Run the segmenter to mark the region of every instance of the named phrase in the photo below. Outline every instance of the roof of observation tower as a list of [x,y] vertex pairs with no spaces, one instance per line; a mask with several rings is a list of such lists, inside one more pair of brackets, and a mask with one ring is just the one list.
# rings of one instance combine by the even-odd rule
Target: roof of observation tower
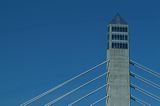
[[122,24],[127,25],[127,22],[117,13],[113,19],[111,20],[109,24]]

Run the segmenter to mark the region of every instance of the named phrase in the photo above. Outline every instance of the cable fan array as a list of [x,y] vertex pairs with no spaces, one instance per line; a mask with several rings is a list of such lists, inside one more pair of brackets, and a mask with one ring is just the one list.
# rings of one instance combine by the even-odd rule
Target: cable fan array
[[[143,94],[144,95],[157,101],[158,102],[160,102],[160,96],[158,96],[148,91],[143,88],[138,86],[138,85],[131,83],[130,84],[131,89],[133,89],[133,90]],[[160,85],[150,80],[145,78],[142,76],[135,73],[131,71],[130,72],[130,76],[135,79],[140,81],[145,84],[146,84],[151,87],[156,88],[154,89],[160,90]],[[157,72],[145,66],[143,66],[143,65],[132,60],[130,60],[130,64],[136,67],[145,72],[146,72],[151,75],[158,78],[159,80],[160,78],[160,73]],[[132,95],[131,96],[131,100],[132,100],[144,106],[150,106],[152,105],[148,103],[140,99],[139,99],[136,97]]]
[[[22,106],[26,106],[30,105],[34,102],[38,101],[39,99],[44,97],[53,92],[63,87],[69,83],[75,80],[78,80],[78,78],[82,77],[88,73],[92,72],[93,71],[97,68],[102,66],[103,65],[107,63],[109,66],[109,60],[106,60],[95,66],[81,73],[66,81],[54,87],[27,101],[19,105]],[[95,81],[100,79],[100,78],[108,76],[109,72],[108,71],[106,72],[101,74],[86,82],[73,89],[62,95],[49,102],[43,105],[46,106],[52,106],[54,105],[61,100],[62,100],[68,96],[69,96],[74,93],[86,86],[94,82]],[[71,106],[75,105],[79,102],[87,98],[91,95],[99,91],[104,88],[107,88],[108,86],[108,84],[106,80],[108,80],[108,77],[107,77],[104,83],[104,85],[102,85],[86,94],[82,96],[68,104],[66,104],[64,105]],[[156,89],[160,90],[160,85],[146,78],[131,71],[130,72],[130,77],[142,82],[143,83],[147,84],[147,85]],[[144,95],[157,101],[160,103],[160,97],[155,94],[154,94],[135,84],[134,85],[131,81],[130,86],[130,88],[134,90],[135,91],[142,93]],[[134,66],[135,67],[139,68],[139,69],[144,71],[151,75],[160,79],[160,73],[157,72],[136,62],[132,60],[130,60],[130,64]],[[152,105],[146,102],[147,101],[141,100],[144,98],[139,99],[138,97],[134,96],[134,94],[131,94],[129,98],[140,105],[145,106],[150,106]],[[92,106],[99,105],[97,104],[104,100],[106,101],[108,97],[107,98],[107,94],[106,96],[100,98],[92,103],[90,103],[90,106]]]
[[[76,80],[81,77],[92,71],[93,71],[97,68],[109,62],[109,60],[105,61],[104,61],[97,65],[83,72],[68,80],[50,89],[45,92],[41,93],[40,95],[36,96],[33,98],[21,104],[20,106],[27,106],[40,99],[41,98],[42,98],[55,91],[67,84],[75,80]],[[53,105],[59,101],[73,93],[74,93],[80,89],[81,89],[85,86],[86,86],[91,83],[101,78],[102,77],[103,77],[108,73],[106,72],[92,79],[81,85],[66,93],[60,96],[44,105],[45,106],[49,106]],[[77,103],[91,95],[97,92],[103,88],[104,88],[108,85],[106,84],[103,85],[94,90],[90,92],[78,99],[67,105],[70,106],[71,106]],[[95,104],[91,103],[92,105],[92,106]]]

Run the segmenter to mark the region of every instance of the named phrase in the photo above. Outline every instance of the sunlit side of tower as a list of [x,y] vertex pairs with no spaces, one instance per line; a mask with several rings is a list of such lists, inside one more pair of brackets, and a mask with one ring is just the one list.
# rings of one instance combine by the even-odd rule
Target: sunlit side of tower
[[107,64],[108,68],[107,73],[108,71],[107,78],[107,85],[108,83],[107,90],[107,101],[106,99],[107,106],[130,106],[130,96],[129,71],[129,31],[127,22],[124,20],[122,18],[118,13],[109,24],[107,27],[108,27],[108,42],[107,55],[107,59],[109,59],[109,63]]

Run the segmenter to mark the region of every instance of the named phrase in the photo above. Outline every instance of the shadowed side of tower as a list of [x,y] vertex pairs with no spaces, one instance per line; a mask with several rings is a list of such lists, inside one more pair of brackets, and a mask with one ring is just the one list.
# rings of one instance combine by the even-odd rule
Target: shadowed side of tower
[[108,85],[107,90],[107,101],[106,99],[107,106],[130,106],[130,90],[129,71],[129,31],[127,22],[118,14],[111,20],[111,21],[107,27],[108,27],[108,42],[107,55],[107,59],[109,59],[109,63],[107,64],[108,68],[108,72],[107,76],[108,80],[107,81]]

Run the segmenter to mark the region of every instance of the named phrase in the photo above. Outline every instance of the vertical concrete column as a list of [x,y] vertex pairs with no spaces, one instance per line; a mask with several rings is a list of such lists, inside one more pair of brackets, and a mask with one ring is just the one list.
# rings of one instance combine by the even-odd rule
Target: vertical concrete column
[[107,106],[130,106],[130,90],[129,65],[129,35],[128,24],[124,21],[120,15],[116,15],[113,20],[109,23],[108,28],[108,44],[107,53],[107,57],[109,60],[107,71],[108,71],[107,80],[108,85],[107,90],[107,98],[106,102]]

